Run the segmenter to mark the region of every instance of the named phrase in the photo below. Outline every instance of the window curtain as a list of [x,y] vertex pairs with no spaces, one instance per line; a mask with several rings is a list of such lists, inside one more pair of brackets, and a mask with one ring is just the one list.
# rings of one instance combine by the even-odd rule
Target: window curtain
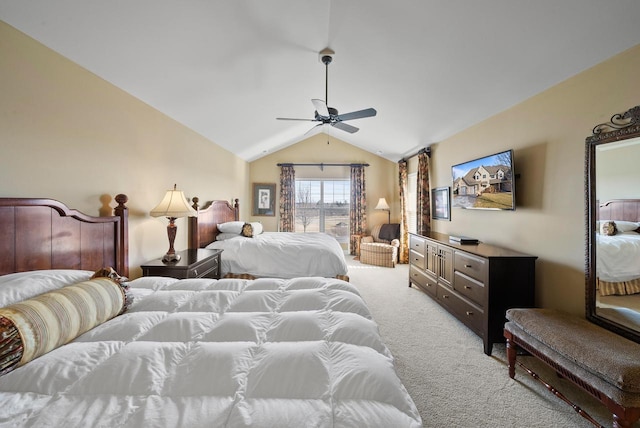
[[430,232],[431,216],[430,186],[429,179],[429,157],[427,153],[421,151],[418,155],[417,188],[417,232],[421,234],[426,234]]
[[365,176],[365,167],[361,165],[351,165],[351,171],[350,186],[351,190],[350,201],[350,254],[355,255],[356,243],[355,235],[364,235],[366,228],[366,199]]
[[295,232],[295,171],[293,165],[281,165],[280,182],[280,188],[279,211],[280,219],[279,230],[283,232]]
[[400,208],[401,213],[400,230],[399,264],[400,262],[405,264],[409,262],[408,230],[407,194],[408,186],[408,169],[406,160],[403,159],[398,162],[399,166],[399,186]]

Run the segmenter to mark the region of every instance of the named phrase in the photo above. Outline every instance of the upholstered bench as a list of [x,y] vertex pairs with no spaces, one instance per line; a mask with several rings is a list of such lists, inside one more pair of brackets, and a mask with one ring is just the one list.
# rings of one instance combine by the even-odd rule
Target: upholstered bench
[[[640,418],[640,345],[602,328],[584,319],[555,310],[545,309],[510,309],[505,313],[508,321],[505,325],[504,334],[507,341],[507,352],[509,376],[514,379],[517,351],[518,346],[547,364],[561,376],[571,381],[604,404],[613,413],[613,427],[629,427]],[[572,403],[552,386],[542,382],[548,389],[568,403],[580,414],[591,421],[597,423],[581,409]],[[517,362],[535,378],[540,380],[536,373]]]

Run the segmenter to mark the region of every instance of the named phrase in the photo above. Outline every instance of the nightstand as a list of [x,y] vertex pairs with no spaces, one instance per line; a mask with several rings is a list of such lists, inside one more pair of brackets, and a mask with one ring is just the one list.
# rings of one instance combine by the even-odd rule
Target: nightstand
[[220,279],[220,259],[222,250],[216,249],[191,249],[176,252],[182,257],[178,262],[164,263],[160,258],[150,261],[142,265],[143,276],[156,276],[171,277],[179,279],[190,278],[209,278]]

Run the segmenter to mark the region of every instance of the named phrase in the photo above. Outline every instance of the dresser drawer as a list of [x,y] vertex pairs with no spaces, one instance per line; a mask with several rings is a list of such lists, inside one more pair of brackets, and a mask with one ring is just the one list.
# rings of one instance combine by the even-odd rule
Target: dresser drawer
[[409,249],[418,253],[424,256],[425,254],[425,240],[421,238],[414,235],[410,235],[409,244]]
[[456,270],[454,280],[454,289],[464,296],[471,300],[483,308],[485,305],[485,299],[486,293],[484,284]]
[[483,320],[484,314],[483,310],[468,302],[461,297],[454,291],[444,286],[438,285],[437,292],[437,300],[460,320],[477,334],[482,337],[485,335],[483,325]]
[[460,251],[455,251],[454,262],[454,269],[484,284],[486,282],[487,272],[487,261],[484,259],[476,257]]
[[426,269],[425,268],[425,258],[423,254],[415,251],[412,248],[409,253],[409,260],[411,265],[419,268],[422,270]]
[[410,272],[409,274],[411,282],[416,284],[421,288],[435,297],[436,295],[436,281],[433,279],[426,273],[422,270],[412,265],[410,268]]

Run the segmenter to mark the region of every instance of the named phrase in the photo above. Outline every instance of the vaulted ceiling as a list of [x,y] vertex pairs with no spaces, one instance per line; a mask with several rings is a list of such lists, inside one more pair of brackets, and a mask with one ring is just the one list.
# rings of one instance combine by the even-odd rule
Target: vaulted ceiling
[[[386,0],[110,0],[0,0],[0,19],[249,162],[321,132],[394,161],[432,143],[437,142],[514,105],[640,42],[640,0]],[[336,52],[329,67],[328,104],[343,113],[373,107],[377,116],[347,122],[361,129],[353,133],[307,121],[279,121],[275,117],[314,118],[312,99],[325,99],[325,66],[319,61],[319,52],[327,47]]]

